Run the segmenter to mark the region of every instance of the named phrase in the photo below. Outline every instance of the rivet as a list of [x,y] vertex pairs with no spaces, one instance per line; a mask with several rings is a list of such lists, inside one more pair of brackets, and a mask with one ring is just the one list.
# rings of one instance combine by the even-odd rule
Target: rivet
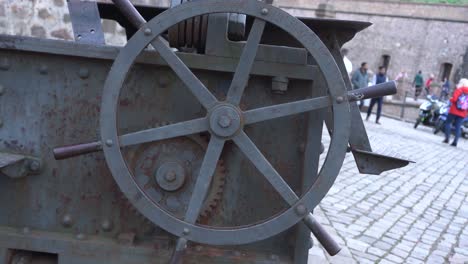
[[264,8],[261,10],[261,14],[263,15],[267,15],[269,12],[270,11],[266,8]]
[[344,100],[345,99],[341,96],[339,96],[336,98],[336,102],[338,103],[342,103]]
[[34,172],[36,172],[40,170],[41,166],[40,162],[36,160],[32,160],[34,161],[31,161],[29,165],[29,169]]
[[146,28],[145,30],[144,28],[144,33],[147,37],[148,36],[152,34],[152,30],[150,28]]
[[3,85],[0,85],[0,96],[4,94],[5,89]]
[[113,229],[113,225],[112,221],[111,221],[107,219],[106,219],[104,220],[103,220],[101,224],[101,229],[102,227],[103,231],[108,232],[112,230]]
[[183,231],[183,235],[187,235],[190,234],[190,230],[188,228],[184,228]]
[[109,140],[105,140],[107,141],[105,142],[108,147],[114,146],[113,145],[113,141],[111,139],[107,139]]
[[11,66],[9,60],[6,58],[5,58],[1,60],[0,65],[0,69],[5,71],[9,70]]
[[86,239],[86,235],[82,233],[78,233],[76,236],[76,239],[81,240],[82,240]]
[[25,234],[29,234],[30,232],[30,228],[28,227],[23,227],[22,229],[22,233]]
[[73,220],[70,214],[65,214],[62,219],[62,225],[65,227],[71,227],[73,224]]
[[303,204],[299,204],[295,209],[296,213],[301,216],[307,213],[307,209]]
[[81,79],[87,79],[89,76],[89,71],[88,69],[83,67],[84,68],[80,68],[79,71],[79,75]]
[[44,75],[48,73],[48,67],[46,65],[42,64],[39,69],[40,74],[43,74]]

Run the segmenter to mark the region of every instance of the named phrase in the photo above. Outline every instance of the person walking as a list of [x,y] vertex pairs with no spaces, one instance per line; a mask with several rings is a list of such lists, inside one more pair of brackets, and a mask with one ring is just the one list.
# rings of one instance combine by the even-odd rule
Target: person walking
[[463,119],[467,117],[468,113],[468,79],[463,78],[460,81],[450,100],[451,105],[449,111],[446,121],[445,126],[445,138],[443,143],[449,143],[450,136],[452,127],[452,123],[454,123],[455,129],[455,137],[451,145],[452,146],[456,147],[459,138],[461,133],[461,126]]
[[[376,98],[372,98],[370,104],[369,109],[368,107],[366,121],[368,121],[372,112],[373,106],[377,103],[376,124],[380,124],[379,120],[381,115],[383,101],[383,97],[380,97]],[[372,82],[373,85],[375,85],[386,82],[388,81],[388,77],[386,75],[386,68],[382,66],[380,66],[378,72],[378,74],[374,75]]]
[[424,81],[424,79],[422,75],[422,71],[420,70],[415,77],[413,81],[413,85],[415,88],[414,100],[416,101],[418,100],[418,96],[421,94],[422,88]]
[[431,87],[432,83],[434,79],[434,75],[432,74],[431,73],[429,78],[426,82],[425,86],[425,90],[426,96],[429,95],[430,95]]
[[[351,81],[352,81],[353,89],[355,89],[364,88],[368,86],[368,75],[367,70],[368,72],[368,67],[366,62],[362,62],[360,68],[353,73]],[[359,109],[361,109],[363,105],[363,100],[360,100]]]
[[449,82],[448,78],[444,78],[444,82],[442,86],[440,97],[441,100],[447,100],[448,94],[449,96],[450,88],[450,80]]

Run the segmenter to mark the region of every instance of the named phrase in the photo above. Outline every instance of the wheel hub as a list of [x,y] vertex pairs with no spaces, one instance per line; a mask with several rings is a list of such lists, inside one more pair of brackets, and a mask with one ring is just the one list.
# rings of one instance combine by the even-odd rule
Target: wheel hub
[[242,122],[241,115],[238,109],[231,105],[221,105],[212,111],[209,117],[210,122],[210,130],[216,135],[220,137],[230,137],[236,134],[240,130],[242,126]]
[[163,189],[167,191],[175,191],[181,188],[185,182],[186,174],[183,166],[176,162],[165,162],[156,170],[155,175],[155,179],[159,186]]

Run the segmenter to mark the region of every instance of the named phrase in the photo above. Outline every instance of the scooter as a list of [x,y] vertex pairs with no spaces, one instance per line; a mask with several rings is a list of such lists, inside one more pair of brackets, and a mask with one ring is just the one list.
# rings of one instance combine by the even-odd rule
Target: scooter
[[427,97],[427,101],[421,104],[419,108],[419,115],[414,125],[415,130],[422,122],[423,125],[430,126],[434,126],[439,118],[439,111],[442,106],[446,105],[446,104],[438,100],[437,97],[428,95]]
[[446,104],[439,109],[439,115],[438,120],[437,120],[435,125],[434,126],[433,133],[436,134],[440,131],[442,130],[443,131],[444,129],[446,120],[449,112],[450,106],[450,104]]

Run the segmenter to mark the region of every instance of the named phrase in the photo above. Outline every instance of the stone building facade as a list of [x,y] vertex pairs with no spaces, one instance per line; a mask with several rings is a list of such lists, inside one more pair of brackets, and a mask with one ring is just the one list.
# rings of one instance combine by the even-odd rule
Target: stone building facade
[[[388,64],[388,74],[390,78],[397,76],[402,71],[406,71],[409,80],[400,89],[400,95],[406,90],[411,91],[411,82],[417,71],[421,70],[426,79],[431,73],[435,75],[436,81],[440,82],[444,77],[448,77],[452,82],[458,81],[462,76],[468,77],[466,70],[468,66],[468,6],[412,3],[400,1],[338,0],[334,1],[314,0],[279,0],[278,5],[282,8],[297,16],[308,17],[315,17],[325,12],[318,8],[320,4],[327,9],[326,14],[334,16],[338,19],[349,20],[368,21],[374,24],[361,32],[351,41],[344,46],[349,51],[348,56],[353,63],[354,69],[358,68],[361,62],[368,62],[371,70],[375,72],[380,65]],[[437,92],[437,86],[434,90]]]
[[[406,90],[411,92],[411,82],[413,77],[418,70],[422,70],[426,78],[431,73],[435,75],[437,82],[446,76],[453,82],[457,81],[460,77],[468,75],[468,15],[468,6],[441,5],[412,3],[394,0],[387,1],[381,0],[374,1],[366,0],[275,0],[273,3],[296,16],[307,17],[313,17],[326,15],[333,16],[337,19],[365,21],[373,22],[372,26],[359,33],[353,40],[346,44],[345,48],[349,50],[348,56],[353,63],[354,69],[358,68],[360,63],[364,61],[368,62],[371,70],[375,72],[379,65],[387,64],[389,77],[394,77],[401,71],[407,71],[408,79],[400,85],[399,98]],[[73,40],[73,32],[70,21],[66,0],[0,0],[0,33],[23,35],[45,38],[53,38],[69,40]],[[112,21],[103,21],[103,28],[107,43],[115,45],[123,45],[125,41],[125,30]],[[162,6],[170,6],[170,0],[134,0],[134,2]],[[325,12],[318,6],[325,7]]]

